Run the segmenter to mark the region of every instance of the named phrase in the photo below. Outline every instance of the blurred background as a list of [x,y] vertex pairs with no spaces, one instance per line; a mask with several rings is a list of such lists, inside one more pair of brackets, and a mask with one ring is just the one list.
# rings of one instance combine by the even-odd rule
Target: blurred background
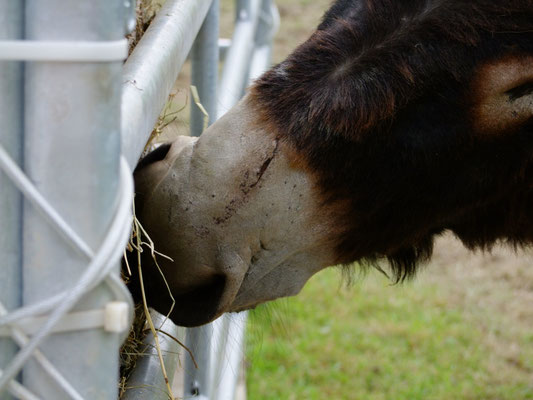
[[[357,273],[358,267],[353,265],[354,275],[346,278],[338,268],[331,268],[316,275],[296,298],[280,300],[261,306],[250,314],[248,327],[245,369],[249,400],[283,399],[428,400],[510,400],[533,399],[533,256],[499,247],[490,254],[469,253],[450,234],[438,239],[433,259],[412,282],[394,285],[375,270],[363,276]],[[330,0],[277,0],[281,18],[281,27],[275,39],[273,62],[280,62],[312,33],[329,4]],[[157,140],[166,140],[178,134],[187,134],[190,98],[188,85],[190,73],[186,65],[156,131]],[[231,23],[233,19],[233,0],[221,0],[222,11],[221,36],[231,38]]]

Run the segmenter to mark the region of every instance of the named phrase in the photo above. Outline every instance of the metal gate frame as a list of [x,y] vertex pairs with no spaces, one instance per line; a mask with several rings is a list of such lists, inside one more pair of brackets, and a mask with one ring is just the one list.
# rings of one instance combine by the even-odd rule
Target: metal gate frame
[[[191,47],[193,82],[212,120],[224,114],[243,95],[245,86],[269,66],[271,38],[277,26],[277,12],[272,0],[236,0],[235,32],[229,48],[223,43],[225,62],[216,97],[219,53],[218,24],[218,0],[167,0],[125,64],[127,45],[123,35],[132,28],[133,1],[97,0],[89,2],[0,0],[0,121],[0,246],[4,258],[0,272],[0,399],[113,399],[117,397],[118,350],[131,319],[132,302],[119,277],[119,259],[130,231],[132,186],[131,171],[137,162]],[[197,351],[197,360],[204,366],[197,370],[186,364],[184,398],[233,399],[244,335],[245,317],[224,316],[211,325],[186,331],[187,343]],[[152,387],[161,382],[160,397],[150,394],[149,398],[166,398],[162,376],[147,371],[159,371],[158,361],[146,356],[132,378]],[[177,344],[162,341],[168,355],[164,361],[175,370]],[[203,118],[193,107],[191,121],[191,134],[200,135]],[[141,398],[142,392],[131,389],[126,398]],[[169,325],[162,329],[179,334],[180,328]]]
[[2,348],[0,386],[0,398],[49,399],[116,398],[118,366],[116,352],[126,333],[132,310],[131,297],[119,277],[121,253],[129,235],[131,220],[130,206],[133,193],[131,173],[120,155],[120,113],[122,64],[129,51],[125,34],[130,22],[132,4],[121,1],[97,0],[90,2],[0,0],[0,13],[3,24],[0,28],[0,115],[2,122],[0,133],[0,222],[2,229],[0,248],[6,256],[0,269],[0,335]]

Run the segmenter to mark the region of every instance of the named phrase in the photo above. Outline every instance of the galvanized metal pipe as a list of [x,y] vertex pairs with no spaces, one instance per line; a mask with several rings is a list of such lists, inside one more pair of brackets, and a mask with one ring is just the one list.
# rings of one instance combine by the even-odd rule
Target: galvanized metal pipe
[[[21,195],[5,174],[0,171],[0,254],[2,254],[2,266],[0,270],[0,302],[9,310],[17,308],[21,305],[22,245],[22,232]],[[22,102],[22,62],[4,61],[0,63],[0,119],[2,126],[0,133],[0,145],[4,147],[15,161],[20,165],[22,160],[22,115],[23,111]],[[7,0],[0,0],[0,40],[14,40],[21,39],[23,35],[23,3],[19,1]],[[0,369],[4,369],[14,355],[17,347],[10,338],[1,338],[0,343]],[[6,393],[0,394],[0,399],[8,399],[12,398]]]
[[235,28],[233,33],[231,45],[227,52],[223,70],[219,86],[217,118],[223,115],[239,101],[243,94],[248,81],[249,68],[254,48],[254,41],[260,13],[261,0],[239,0],[237,3]]
[[279,12],[273,0],[262,0],[261,9],[260,20],[255,39],[256,44],[254,50],[251,63],[249,77],[249,83],[251,83],[266,71],[270,67],[272,56],[272,44],[273,38],[279,28]]
[[216,322],[218,333],[213,341],[217,351],[216,358],[213,367],[212,385],[216,389],[210,398],[212,400],[234,400],[239,379],[244,355],[244,344],[247,315],[246,311],[238,314],[226,314]]
[[[135,369],[127,382],[127,390],[122,399],[125,400],[142,400],[146,399],[163,400],[169,399],[164,378],[162,373],[154,338],[151,332],[148,332],[143,340],[142,355],[137,360]],[[180,358],[180,346],[176,343],[172,337],[177,338],[182,338],[184,328],[179,328],[164,316],[150,309],[150,311],[154,325],[160,332],[158,335],[160,348],[168,377],[171,381],[178,366]],[[185,356],[190,357],[187,353]]]
[[122,117],[122,143],[123,153],[131,167],[135,166],[151,133],[160,113],[167,101],[168,96],[213,0],[167,0],[125,64],[123,72]]
[[[99,247],[115,211],[119,174],[120,142],[120,111],[122,62],[107,63],[29,62],[25,70],[25,129],[24,168],[38,189],[86,242],[95,250]],[[119,337],[99,329],[82,332],[53,334],[39,348],[85,398],[115,399],[117,395],[117,378]],[[50,0],[46,2],[26,1],[25,37],[31,40],[80,40],[93,41],[120,40],[124,35],[124,4],[119,1],[97,0],[89,2],[72,2],[68,0]],[[24,276],[23,304],[32,304],[68,288],[87,266],[87,259],[70,248],[29,204],[25,204],[23,226]],[[32,359],[23,370],[23,379],[26,386],[43,398],[63,399],[67,397]],[[109,289],[101,285],[83,299],[74,309],[78,310],[100,308],[114,297]]]
[[[214,0],[205,19],[192,48],[190,57],[192,74],[191,75],[191,84],[197,88],[200,102],[208,114],[208,125],[212,124],[216,119],[217,101],[217,89],[218,73],[219,51],[218,41],[219,31],[219,0]],[[198,136],[203,132],[205,121],[205,115],[197,105],[192,102],[191,107],[190,132],[192,136]]]

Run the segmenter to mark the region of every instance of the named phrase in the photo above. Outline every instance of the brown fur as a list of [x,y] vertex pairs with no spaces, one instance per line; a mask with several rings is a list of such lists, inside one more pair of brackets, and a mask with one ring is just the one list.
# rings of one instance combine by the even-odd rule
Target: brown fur
[[339,262],[347,263],[356,260],[371,261],[387,257],[398,280],[413,274],[418,261],[430,258],[434,236],[448,229],[453,231],[469,247],[489,247],[499,239],[517,246],[533,243],[533,126],[529,97],[531,81],[520,78],[502,93],[491,94],[498,88],[500,72],[512,75],[514,67],[505,60],[530,60],[533,55],[533,2],[529,0],[339,0],[326,14],[318,30],[287,59],[260,78],[251,90],[251,101],[259,116],[259,123],[277,134],[281,141],[293,149],[294,166],[303,166],[315,176],[324,204],[342,204],[342,216],[332,223],[341,227],[336,246]]
[[483,64],[475,73],[472,84],[473,104],[472,121],[473,129],[483,134],[492,133],[496,134],[506,129],[511,129],[520,125],[527,121],[533,114],[533,99],[523,96],[513,99],[509,92],[515,88],[524,86],[529,82],[533,82],[533,56],[516,56],[512,55],[502,59]]

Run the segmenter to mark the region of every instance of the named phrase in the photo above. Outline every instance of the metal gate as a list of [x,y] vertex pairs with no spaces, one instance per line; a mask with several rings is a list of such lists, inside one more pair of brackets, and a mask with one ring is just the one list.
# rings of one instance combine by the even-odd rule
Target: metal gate
[[[269,64],[271,39],[277,23],[277,13],[272,0],[237,0],[235,30],[229,46],[218,38],[218,0],[167,0],[124,65],[128,47],[123,35],[132,27],[134,4],[127,0],[76,2],[68,0],[0,0],[0,185],[0,250],[4,255],[0,276],[0,399],[113,399],[117,398],[118,349],[131,322],[132,306],[130,297],[119,278],[119,260],[130,231],[132,188],[131,174],[189,52],[193,67],[193,85],[197,86],[202,103],[213,120],[227,111],[240,97],[249,81],[260,74]],[[200,368],[185,364],[184,394],[176,393],[179,398],[233,399],[244,337],[245,316],[236,317],[224,316],[208,326],[185,330],[186,342],[195,352]],[[147,356],[140,361],[125,398],[168,398],[157,359]],[[175,370],[178,344],[162,340],[169,370]],[[192,108],[191,134],[200,135],[204,116]],[[217,86],[219,50],[223,49],[224,68]],[[179,335],[181,330],[168,322],[163,330]],[[161,386],[160,392],[143,392],[143,387]]]

